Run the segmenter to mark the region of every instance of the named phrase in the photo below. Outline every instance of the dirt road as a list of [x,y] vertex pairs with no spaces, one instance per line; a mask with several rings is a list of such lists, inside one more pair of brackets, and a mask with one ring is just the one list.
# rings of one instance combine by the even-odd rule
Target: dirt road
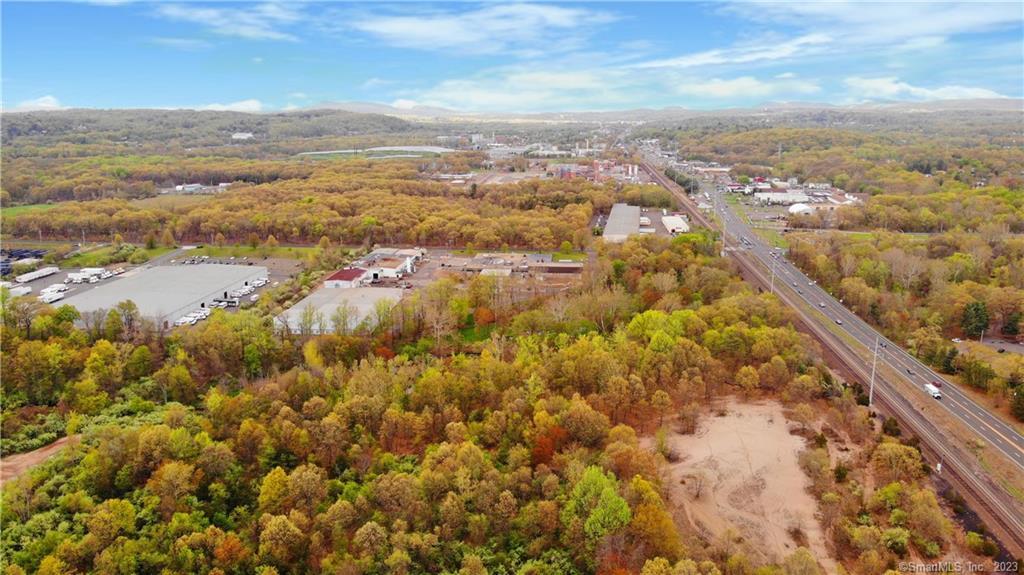
[[48,445],[32,451],[13,455],[0,459],[0,484],[15,479],[31,468],[45,461],[60,451],[69,441],[78,441],[79,435],[74,435],[61,438]]

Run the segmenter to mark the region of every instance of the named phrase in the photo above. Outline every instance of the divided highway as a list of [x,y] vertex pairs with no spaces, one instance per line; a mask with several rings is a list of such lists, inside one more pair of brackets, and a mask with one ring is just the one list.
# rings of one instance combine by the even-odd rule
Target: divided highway
[[[741,246],[769,270],[774,270],[776,290],[787,286],[796,292],[797,297],[821,312],[841,329],[869,351],[878,346],[877,369],[887,366],[912,383],[922,398],[937,402],[947,411],[974,431],[990,446],[1001,452],[1024,471],[1024,437],[1013,427],[985,410],[959,389],[896,344],[887,339],[817,285],[779,252],[764,244],[745,221],[728,207],[721,192],[709,191],[713,204],[721,219],[723,230],[735,246]],[[939,383],[943,399],[935,401],[926,393],[924,385]],[[870,382],[864,381],[865,391]]]
[[[865,323],[786,260],[783,255],[763,242],[743,219],[731,210],[722,193],[702,184],[720,221],[719,226],[698,209],[682,189],[648,162],[642,166],[654,180],[674,193],[695,223],[722,230],[725,243],[742,267],[753,274],[768,289],[773,289],[783,302],[791,306],[825,346],[832,350],[863,382],[868,392],[872,369],[872,350],[879,349],[875,373],[874,400],[884,406],[922,440],[923,445],[943,463],[944,471],[1014,554],[1024,555],[1024,511],[1017,500],[988,474],[982,472],[975,457],[952,443],[941,428],[941,422],[935,422],[915,405],[931,401],[976,434],[987,447],[997,450],[1020,469],[1024,471],[1024,438],[1016,429],[988,413],[957,388]],[[935,400],[925,391],[924,384],[941,382],[942,400]],[[905,394],[905,386],[890,382],[895,377],[909,381],[915,391]]]

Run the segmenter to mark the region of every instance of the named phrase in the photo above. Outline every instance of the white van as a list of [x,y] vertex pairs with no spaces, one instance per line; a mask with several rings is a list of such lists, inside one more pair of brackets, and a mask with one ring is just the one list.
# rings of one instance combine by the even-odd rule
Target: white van
[[942,397],[941,391],[937,387],[932,384],[925,384],[924,387],[926,391],[935,399],[941,399]]

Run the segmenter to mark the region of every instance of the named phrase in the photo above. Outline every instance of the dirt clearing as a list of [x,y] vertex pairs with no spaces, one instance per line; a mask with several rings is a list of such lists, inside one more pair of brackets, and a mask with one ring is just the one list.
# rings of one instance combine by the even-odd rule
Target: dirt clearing
[[8,481],[15,479],[33,467],[45,461],[57,453],[70,441],[78,439],[78,435],[61,437],[50,444],[32,451],[8,456],[0,459],[0,485]]
[[670,496],[675,509],[703,539],[713,540],[730,531],[739,537],[751,557],[767,562],[778,562],[800,546],[808,547],[828,572],[834,572],[835,566],[827,549],[824,533],[816,516],[816,501],[806,490],[809,481],[798,464],[798,455],[804,448],[804,439],[790,433],[781,405],[773,402],[753,404],[730,402],[724,409],[704,416],[696,435],[670,433],[667,439],[668,447],[678,455],[678,460],[667,467]]

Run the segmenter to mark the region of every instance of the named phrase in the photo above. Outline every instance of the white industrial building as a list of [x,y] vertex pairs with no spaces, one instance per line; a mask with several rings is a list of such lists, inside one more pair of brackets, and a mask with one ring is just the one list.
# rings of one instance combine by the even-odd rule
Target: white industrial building
[[802,203],[794,204],[788,208],[788,213],[791,215],[807,215],[813,213],[814,208],[807,204]]
[[113,309],[120,301],[131,300],[136,304],[141,315],[156,321],[171,322],[183,315],[198,308],[209,306],[216,298],[229,299],[229,293],[268,276],[267,267],[218,264],[199,264],[195,265],[161,266],[135,269],[86,291],[66,298],[63,303],[73,306],[81,313]]
[[325,279],[324,287],[333,289],[342,288],[351,288],[358,287],[365,284],[368,280],[367,275],[367,270],[360,268],[345,268],[332,274]]
[[674,235],[682,233],[686,233],[690,231],[690,228],[687,222],[681,216],[673,215],[662,216],[662,223],[668,232]]
[[639,206],[632,206],[622,203],[617,203],[613,205],[603,232],[603,237],[605,241],[613,243],[620,243],[625,242],[628,237],[640,232],[640,217],[641,211]]
[[812,200],[807,194],[791,192],[765,192],[763,193],[755,193],[754,196],[755,201],[764,205],[790,205],[800,203],[808,203]]
[[417,262],[423,257],[425,251],[418,249],[386,248],[378,248],[356,261],[355,265],[367,271],[367,277],[370,281],[385,278],[398,279],[415,272]]

